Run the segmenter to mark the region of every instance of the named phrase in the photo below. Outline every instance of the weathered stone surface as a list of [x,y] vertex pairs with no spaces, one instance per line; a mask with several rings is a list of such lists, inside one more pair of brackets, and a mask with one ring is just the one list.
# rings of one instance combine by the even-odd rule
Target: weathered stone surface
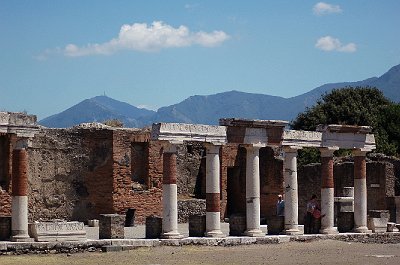
[[304,131],[290,130],[286,130],[285,132],[284,130],[282,145],[285,146],[309,147],[321,147],[322,139],[322,133],[320,132]]
[[3,216],[5,217],[0,216],[0,241],[5,240],[9,240],[11,235],[11,216]]
[[367,221],[368,229],[372,230],[373,233],[383,233],[387,231],[387,225],[389,218],[382,217],[380,218],[368,217],[368,223]]
[[15,134],[19,137],[33,137],[36,132],[38,131],[38,127],[36,123],[37,119],[35,115],[28,115],[24,113],[6,112],[0,112],[0,133],[4,133]]
[[187,199],[183,200],[178,200],[178,223],[185,223],[189,221],[191,215],[205,215],[206,211],[206,203],[204,199]]
[[206,216],[204,215],[191,215],[189,218],[189,237],[203,237],[206,231]]
[[102,239],[119,239],[124,238],[124,230],[125,216],[116,214],[101,214],[99,220],[99,238]]
[[390,222],[388,222],[387,225],[387,232],[399,232],[399,230],[396,226],[396,223]]
[[218,126],[195,124],[173,123],[157,123],[152,126],[151,139],[156,140],[167,141],[173,143],[180,144],[186,141],[195,141],[206,142],[216,144],[226,144],[226,127],[222,126]]
[[146,217],[146,232],[145,230],[146,235],[146,239],[154,239],[159,238],[161,237],[162,229],[162,217],[154,216],[150,216]]
[[48,242],[77,241],[82,241],[86,240],[86,232],[84,228],[84,224],[81,222],[73,222],[55,221],[53,222],[37,222],[29,224],[29,235],[34,238],[38,242]]

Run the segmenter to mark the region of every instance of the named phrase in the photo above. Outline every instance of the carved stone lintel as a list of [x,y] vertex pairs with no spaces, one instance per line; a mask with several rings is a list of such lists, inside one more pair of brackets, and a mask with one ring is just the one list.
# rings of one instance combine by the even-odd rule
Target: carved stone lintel
[[151,139],[156,140],[162,140],[177,144],[181,144],[185,141],[192,141],[207,142],[215,144],[226,144],[226,127],[222,126],[201,125],[197,124],[171,123],[156,123],[152,125]]

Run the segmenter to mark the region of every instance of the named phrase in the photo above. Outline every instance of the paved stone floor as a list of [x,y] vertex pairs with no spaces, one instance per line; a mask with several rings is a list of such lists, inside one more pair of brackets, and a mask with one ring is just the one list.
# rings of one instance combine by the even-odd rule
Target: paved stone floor
[[284,244],[248,245],[226,247],[218,246],[181,246],[177,247],[167,246],[162,246],[154,248],[139,248],[127,251],[103,253],[98,251],[81,253],[69,254],[64,253],[51,255],[46,254],[32,255],[14,255],[0,256],[0,265],[40,265],[44,264],[53,265],[68,265],[83,264],[87,265],[102,264],[149,264],[222,264],[292,264],[344,264],[348,265],[361,264],[384,265],[382,264],[396,265],[400,264],[400,244],[370,244],[332,240],[316,240],[304,242],[289,242]]

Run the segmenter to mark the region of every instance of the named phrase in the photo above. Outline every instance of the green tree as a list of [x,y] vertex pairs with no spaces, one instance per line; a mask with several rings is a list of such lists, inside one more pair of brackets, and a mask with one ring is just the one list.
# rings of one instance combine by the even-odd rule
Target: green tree
[[323,95],[313,107],[308,108],[303,112],[298,115],[296,119],[291,122],[291,128],[301,130],[315,130],[318,124],[338,124],[371,126],[375,135],[377,146],[377,152],[381,152],[391,156],[399,153],[400,115],[400,106],[385,98],[382,92],[376,88],[366,87],[345,87],[347,88],[335,89],[330,92]]

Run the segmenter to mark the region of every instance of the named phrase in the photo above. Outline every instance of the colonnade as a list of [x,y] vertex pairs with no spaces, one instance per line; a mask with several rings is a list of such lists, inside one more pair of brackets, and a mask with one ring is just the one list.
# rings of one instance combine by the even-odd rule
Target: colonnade
[[[339,232],[334,225],[334,182],[333,159],[333,152],[339,148],[320,148],[321,158],[321,228],[320,233],[327,234],[335,234]],[[298,147],[284,147],[284,160],[285,204],[285,230],[286,234],[294,234],[299,233],[298,224],[298,204],[297,181],[297,153]],[[354,164],[354,232],[362,233],[366,233],[370,232],[367,227],[367,198],[366,175],[366,151],[356,149],[353,150]]]

